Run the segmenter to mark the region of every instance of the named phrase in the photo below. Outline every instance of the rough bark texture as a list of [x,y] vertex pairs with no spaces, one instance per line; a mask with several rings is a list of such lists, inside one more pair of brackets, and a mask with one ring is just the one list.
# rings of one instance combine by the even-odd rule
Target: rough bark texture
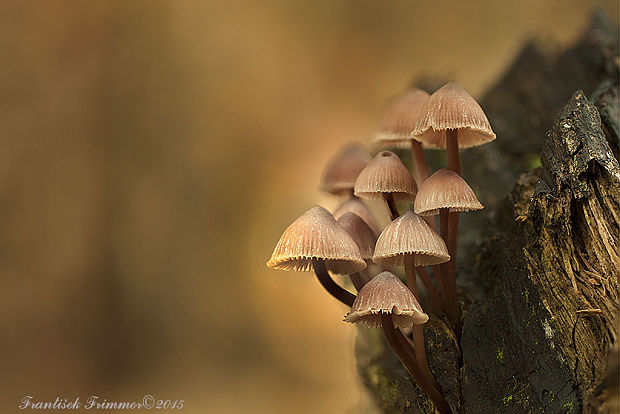
[[[458,275],[465,320],[460,352],[453,335],[442,321],[434,318],[425,329],[430,364],[456,413],[612,413],[617,396],[612,378],[607,377],[609,349],[617,345],[620,206],[620,173],[617,160],[620,123],[618,108],[618,28],[598,9],[588,30],[573,47],[553,57],[534,41],[528,42],[505,76],[480,100],[499,138],[493,143],[463,152],[463,173],[487,208],[482,213],[464,214],[460,233]],[[419,391],[375,331],[360,331],[356,349],[360,375],[381,409],[387,413],[433,413],[433,406]]]

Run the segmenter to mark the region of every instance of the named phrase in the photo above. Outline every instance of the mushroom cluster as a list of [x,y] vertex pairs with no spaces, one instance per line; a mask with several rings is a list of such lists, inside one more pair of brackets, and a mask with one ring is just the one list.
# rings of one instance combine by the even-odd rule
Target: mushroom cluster
[[[385,147],[409,147],[411,151],[412,174],[394,152],[382,150],[373,157],[361,144],[350,144],[329,160],[325,168],[320,189],[346,199],[332,214],[322,207],[314,206],[299,217],[285,230],[266,266],[282,270],[313,271],[323,288],[350,309],[344,321],[381,329],[388,343],[423,392],[430,398],[440,413],[452,413],[451,409],[427,362],[422,325],[430,319],[420,306],[421,298],[416,282],[419,277],[432,304],[432,316],[446,319],[458,339],[461,331],[461,313],[457,292],[455,267],[459,212],[483,209],[474,192],[460,175],[459,149],[483,144],[496,138],[480,105],[465,90],[451,82],[431,94],[417,89],[406,90],[387,106],[375,136],[375,142]],[[424,148],[447,150],[447,168],[438,169],[431,176]],[[389,213],[392,221],[382,229],[365,202],[381,199]],[[358,295],[340,286],[332,279],[331,274],[348,275]],[[439,233],[434,218],[439,215]],[[404,275],[405,285],[396,274]],[[399,206],[408,206],[399,212]]]

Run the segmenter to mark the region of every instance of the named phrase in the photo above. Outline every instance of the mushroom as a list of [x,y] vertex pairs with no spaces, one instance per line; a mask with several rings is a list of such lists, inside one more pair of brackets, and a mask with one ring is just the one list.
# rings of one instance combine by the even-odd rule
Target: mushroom
[[376,199],[380,198],[384,199],[389,209],[392,220],[399,216],[395,201],[400,200],[413,200],[417,191],[417,187],[415,181],[408,170],[395,153],[388,151],[382,151],[374,157],[360,173],[355,183],[354,194],[360,198],[371,199]]
[[425,394],[432,400],[441,413],[452,413],[451,409],[442,394],[439,387],[422,370],[419,365],[419,361],[411,352],[411,346],[400,330],[404,328],[419,326],[427,321],[428,317],[423,311],[417,300],[410,290],[391,272],[385,271],[376,276],[360,290],[351,310],[344,318],[346,322],[381,328],[390,346]]
[[422,324],[428,321],[428,315],[424,313],[419,303],[413,294],[402,282],[399,278],[389,271],[384,271],[376,276],[361,289],[350,311],[345,317],[345,321],[351,323],[359,323],[372,328],[382,327],[381,313],[392,314],[393,323],[395,327],[403,329],[409,328],[416,324]]
[[[387,226],[377,240],[373,261],[378,264],[385,266],[404,266],[407,284],[419,302],[419,295],[416,282],[415,269],[417,268],[434,303],[435,307],[439,308],[440,299],[436,289],[425,272],[420,272],[424,266],[447,262],[450,258],[444,240],[420,217],[412,211],[408,211]],[[414,326],[413,334],[414,338],[415,355],[422,369],[432,378],[432,374],[428,366],[424,349],[424,335],[421,326]]]
[[313,270],[322,286],[337,299],[348,306],[353,304],[355,296],[335,283],[330,276],[328,271],[338,274],[350,274],[358,272],[366,268],[366,263],[362,258],[358,247],[355,242],[343,227],[339,225],[330,213],[322,207],[314,206],[300,216],[285,230],[277,244],[271,257],[267,263],[267,267],[284,270],[307,271]]
[[[423,105],[411,135],[422,143],[425,148],[448,149],[448,158],[453,157],[458,158],[458,148],[467,148],[477,146],[494,140],[496,136],[492,130],[488,120],[482,109],[472,96],[468,94],[465,90],[455,83],[448,83],[432,94]],[[459,173],[457,169],[449,167]]]
[[423,266],[443,263],[450,259],[444,240],[418,215],[409,210],[390,223],[383,231],[377,241],[373,258],[375,263],[387,266],[404,266],[409,258],[415,266]]
[[474,210],[479,210],[484,208],[477,198],[474,192],[462,177],[450,169],[443,168],[438,170],[421,185],[417,194],[414,205],[414,211],[418,214],[424,216],[428,216],[440,214],[441,210],[448,210],[448,212],[462,212]]
[[[496,137],[484,112],[475,99],[459,86],[453,83],[448,83],[431,95],[422,107],[414,129],[411,134],[427,148],[447,149],[448,167],[460,175],[460,169],[459,148],[467,148],[484,144],[495,139]],[[449,252],[453,258],[447,268],[450,274],[450,278],[455,278],[455,263],[459,212],[451,212],[448,217],[447,230],[447,243]],[[460,316],[456,322],[460,325]]]
[[356,198],[352,198],[343,202],[333,213],[334,219],[339,219],[343,215],[348,212],[354,213],[363,219],[373,231],[376,236],[380,235],[381,229],[375,218],[373,214],[370,210],[360,199]]
[[[372,230],[364,220],[354,213],[348,212],[336,220],[349,234],[356,243],[360,251],[362,258],[367,262],[372,261],[376,241],[377,237]],[[370,279],[366,269],[350,275],[351,280],[358,292]]]
[[375,136],[375,141],[385,145],[400,147],[410,147],[411,149],[413,167],[416,180],[418,187],[428,176],[428,167],[422,146],[420,142],[412,137],[411,132],[414,129],[417,118],[423,105],[429,97],[428,93],[420,89],[414,88],[410,88],[397,96],[386,108],[380,121]]
[[[441,218],[441,234],[444,239],[448,237],[448,213],[483,209],[483,205],[479,202],[475,194],[463,178],[450,169],[443,168],[437,171],[420,186],[414,205],[414,210],[417,214],[428,216],[440,214]],[[459,310],[456,292],[456,281],[453,273],[448,271],[448,268],[441,272],[443,280],[439,282],[448,305],[451,319],[458,319]],[[455,259],[455,252],[451,254],[453,262]]]
[[323,172],[320,189],[323,191],[336,195],[352,195],[355,182],[357,177],[372,158],[369,153],[360,143],[349,143],[328,160]]

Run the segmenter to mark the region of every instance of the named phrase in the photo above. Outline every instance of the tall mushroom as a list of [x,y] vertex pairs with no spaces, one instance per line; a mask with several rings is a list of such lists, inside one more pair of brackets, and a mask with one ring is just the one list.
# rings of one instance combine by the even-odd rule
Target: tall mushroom
[[360,290],[351,310],[345,317],[345,321],[351,323],[360,323],[370,327],[381,327],[390,346],[425,394],[432,400],[441,413],[452,413],[451,409],[439,389],[420,367],[419,362],[411,351],[410,344],[399,329],[419,326],[427,321],[428,317],[423,311],[417,300],[410,290],[393,273],[385,271],[376,276]]
[[300,216],[285,230],[277,244],[271,257],[267,263],[267,267],[284,270],[307,271],[314,270],[319,281],[330,294],[343,303],[349,306],[353,304],[355,296],[335,283],[327,271],[339,274],[353,274],[366,268],[366,263],[362,258],[358,247],[355,242],[343,227],[339,225],[330,213],[322,207],[314,206]]
[[[427,216],[440,214],[442,226],[442,237],[447,238],[448,213],[483,209],[483,205],[478,200],[475,194],[463,178],[450,169],[443,168],[437,171],[421,185],[414,204],[414,210],[418,215]],[[458,324],[460,320],[460,311],[456,294],[456,281],[452,272],[442,272],[442,276],[445,280],[440,281],[440,285],[448,303],[448,312],[451,320]]]
[[410,147],[411,149],[413,167],[416,180],[418,187],[428,177],[429,173],[424,151],[420,142],[413,138],[411,134],[421,109],[429,96],[428,92],[415,88],[410,88],[397,96],[387,107],[384,111],[375,134],[375,141],[388,146],[401,147]]
[[[467,148],[484,144],[495,139],[496,137],[484,112],[475,99],[459,86],[453,83],[448,83],[431,95],[422,107],[414,129],[411,134],[427,148],[447,149],[448,168],[460,175],[460,167],[459,148]],[[449,252],[452,258],[448,266],[451,278],[455,278],[455,263],[459,212],[451,212],[448,217],[447,230],[447,243]]]
[[355,183],[354,194],[360,198],[373,199],[384,199],[389,209],[392,220],[399,216],[395,201],[400,200],[406,200],[413,201],[417,192],[417,187],[415,181],[408,170],[395,153],[388,151],[382,151],[374,157],[360,173]]
[[331,194],[343,196],[352,196],[354,185],[357,177],[371,159],[369,152],[361,144],[353,142],[345,146],[329,159],[324,169],[321,181],[320,189]]
[[[416,282],[415,270],[417,266],[422,266],[438,264],[448,261],[450,257],[443,239],[419,216],[412,211],[408,211],[387,226],[378,238],[373,259],[375,263],[385,266],[404,266],[407,285],[419,302],[419,295]],[[414,326],[414,340],[415,354],[420,366],[430,378],[433,378],[427,363],[424,347],[424,335],[421,326]],[[437,292],[431,282],[430,286],[425,284],[432,298],[438,296]],[[433,299],[435,306],[438,306],[437,299]]]

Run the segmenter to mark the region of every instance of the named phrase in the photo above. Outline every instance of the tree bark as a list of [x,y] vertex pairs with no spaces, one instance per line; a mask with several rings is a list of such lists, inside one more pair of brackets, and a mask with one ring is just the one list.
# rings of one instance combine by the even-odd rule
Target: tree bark
[[[492,143],[462,152],[463,175],[476,190],[486,208],[483,212],[463,214],[459,243],[458,281],[464,320],[461,350],[446,322],[433,318],[424,326],[429,363],[455,413],[611,413],[618,389],[607,373],[619,371],[608,365],[610,349],[617,345],[618,279],[620,272],[620,171],[617,158],[620,126],[618,98],[618,28],[598,9],[588,29],[574,46],[553,58],[533,41],[526,45],[504,77],[480,100],[499,138]],[[432,413],[434,409],[373,330],[359,330],[356,351],[359,374],[383,413]]]

